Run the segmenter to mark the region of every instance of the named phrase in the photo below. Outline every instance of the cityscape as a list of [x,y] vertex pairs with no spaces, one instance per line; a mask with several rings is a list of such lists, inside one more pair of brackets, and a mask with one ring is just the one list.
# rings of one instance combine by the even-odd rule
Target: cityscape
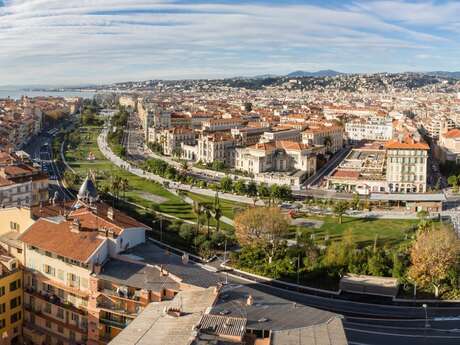
[[301,1],[109,0],[89,2],[42,0],[0,0],[0,145],[0,345],[460,345],[460,77],[458,33],[460,6],[456,1],[347,1]]

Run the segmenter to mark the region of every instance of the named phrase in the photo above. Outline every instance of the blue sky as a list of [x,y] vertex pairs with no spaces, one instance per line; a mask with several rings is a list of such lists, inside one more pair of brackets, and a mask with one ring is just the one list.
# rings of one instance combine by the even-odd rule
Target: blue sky
[[255,0],[251,1],[225,0],[217,1],[177,0],[0,0],[0,85],[13,84],[53,84],[100,83],[129,80],[196,78],[214,78],[271,73],[282,74],[297,70],[335,69],[344,72],[460,70],[460,1],[436,0]]

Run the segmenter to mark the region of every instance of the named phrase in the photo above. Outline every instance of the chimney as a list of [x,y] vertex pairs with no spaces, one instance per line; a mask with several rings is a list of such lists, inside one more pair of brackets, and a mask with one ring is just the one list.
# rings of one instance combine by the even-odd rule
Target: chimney
[[252,295],[249,295],[247,299],[246,305],[248,306],[252,306],[254,302],[253,297]]
[[81,225],[79,219],[77,218],[75,218],[72,223],[71,226],[71,232],[75,233],[79,233],[81,229]]
[[95,264],[93,268],[94,273],[96,274],[100,274],[101,272],[101,268],[103,267],[99,264]]
[[115,219],[114,218],[114,211],[112,207],[109,207],[107,210],[107,217],[111,220]]

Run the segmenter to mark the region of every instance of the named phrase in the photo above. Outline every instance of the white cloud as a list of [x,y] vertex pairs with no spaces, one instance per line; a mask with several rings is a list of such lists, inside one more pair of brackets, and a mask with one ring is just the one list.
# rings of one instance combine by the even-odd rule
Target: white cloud
[[[369,61],[374,57],[378,61],[383,51],[415,51],[414,56],[422,51],[451,42],[449,37],[434,34],[392,21],[388,13],[400,4],[402,11],[395,16],[400,22],[419,23],[422,19],[409,14],[423,4],[405,4],[395,1],[357,2],[347,8],[334,9],[310,5],[274,6],[231,4],[184,4],[171,0],[6,0],[6,6],[0,8],[0,84],[16,82],[21,83],[50,81],[63,82],[102,82],[114,80],[201,76],[266,72],[275,73],[303,67],[346,67],[346,63],[355,64],[357,56]],[[440,21],[437,17],[449,10],[453,12],[456,7],[440,8],[433,5],[429,8],[439,11],[427,18],[432,22]],[[280,52],[285,59],[284,63],[275,56]],[[324,60],[326,52],[329,58]]]

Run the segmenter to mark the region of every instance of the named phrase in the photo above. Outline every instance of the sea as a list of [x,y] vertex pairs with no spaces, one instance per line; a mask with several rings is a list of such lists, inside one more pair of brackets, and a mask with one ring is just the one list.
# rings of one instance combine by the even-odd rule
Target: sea
[[0,89],[0,99],[9,98],[15,99],[19,99],[23,96],[34,97],[41,97],[45,96],[54,97],[72,97],[93,98],[96,92],[86,91],[49,91],[45,90],[41,91],[17,90],[4,90]]

